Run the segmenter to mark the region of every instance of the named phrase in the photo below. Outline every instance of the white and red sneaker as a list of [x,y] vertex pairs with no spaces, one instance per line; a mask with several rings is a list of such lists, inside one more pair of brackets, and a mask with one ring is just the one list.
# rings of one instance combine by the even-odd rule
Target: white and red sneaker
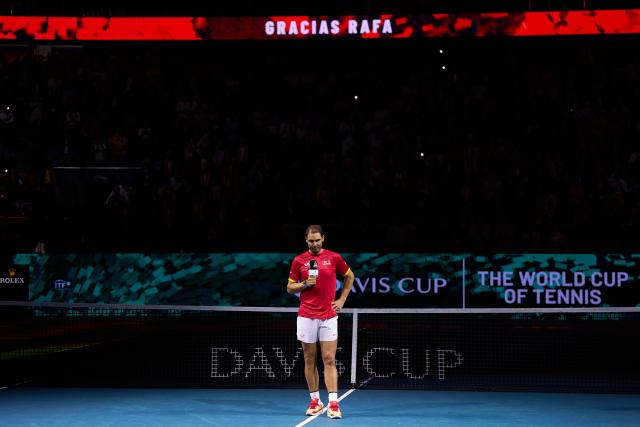
[[312,399],[306,412],[306,415],[314,415],[319,414],[324,406],[322,402],[319,399],[315,398],[313,399]]
[[339,405],[337,401],[331,401],[327,409],[327,416],[330,418],[342,418],[342,413],[339,407]]

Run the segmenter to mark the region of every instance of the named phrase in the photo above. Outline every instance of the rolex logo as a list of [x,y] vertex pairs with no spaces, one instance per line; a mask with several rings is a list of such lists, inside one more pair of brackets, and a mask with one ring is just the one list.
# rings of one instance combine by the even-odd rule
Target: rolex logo
[[18,272],[16,268],[10,267],[12,268],[8,268],[8,275],[5,277],[0,277],[0,284],[23,284],[25,283],[25,279],[24,277],[20,277],[18,276]]
[[29,301],[29,291],[28,282],[27,267],[12,265],[0,265],[0,300],[5,301]]

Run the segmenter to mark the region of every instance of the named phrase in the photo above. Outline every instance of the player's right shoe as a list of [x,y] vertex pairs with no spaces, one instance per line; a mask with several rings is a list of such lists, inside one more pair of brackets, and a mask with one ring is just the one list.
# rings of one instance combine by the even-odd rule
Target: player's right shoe
[[330,418],[342,418],[342,413],[339,407],[339,405],[337,401],[331,401],[327,409],[327,416]]
[[319,414],[324,406],[322,402],[319,399],[316,398],[312,399],[306,412],[306,415],[310,415],[308,416]]

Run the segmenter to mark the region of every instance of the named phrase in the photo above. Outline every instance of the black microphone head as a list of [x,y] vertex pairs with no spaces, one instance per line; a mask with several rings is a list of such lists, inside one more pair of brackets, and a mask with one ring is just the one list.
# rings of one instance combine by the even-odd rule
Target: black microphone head
[[317,261],[315,260],[310,260],[309,267],[311,269],[317,269]]

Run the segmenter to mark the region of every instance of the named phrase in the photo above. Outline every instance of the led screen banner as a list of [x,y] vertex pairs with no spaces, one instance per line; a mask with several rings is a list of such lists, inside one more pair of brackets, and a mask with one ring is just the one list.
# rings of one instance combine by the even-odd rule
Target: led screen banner
[[[492,254],[344,253],[344,257],[356,276],[347,304],[350,308],[506,308],[631,307],[640,305],[640,254]],[[13,260],[14,271],[28,271],[29,301],[122,304],[150,304],[296,307],[299,297],[287,294],[286,287],[291,261],[296,254],[286,253],[192,253],[165,254],[119,253],[113,254],[16,254]],[[339,291],[343,283],[336,279],[336,287]]]
[[357,38],[366,39],[377,38],[420,38],[474,36],[548,36],[571,35],[632,34],[640,33],[640,9],[622,10],[596,10],[449,14],[416,15],[336,16],[283,16],[249,17],[70,17],[0,16],[0,40],[37,41],[168,41],[305,39]]

